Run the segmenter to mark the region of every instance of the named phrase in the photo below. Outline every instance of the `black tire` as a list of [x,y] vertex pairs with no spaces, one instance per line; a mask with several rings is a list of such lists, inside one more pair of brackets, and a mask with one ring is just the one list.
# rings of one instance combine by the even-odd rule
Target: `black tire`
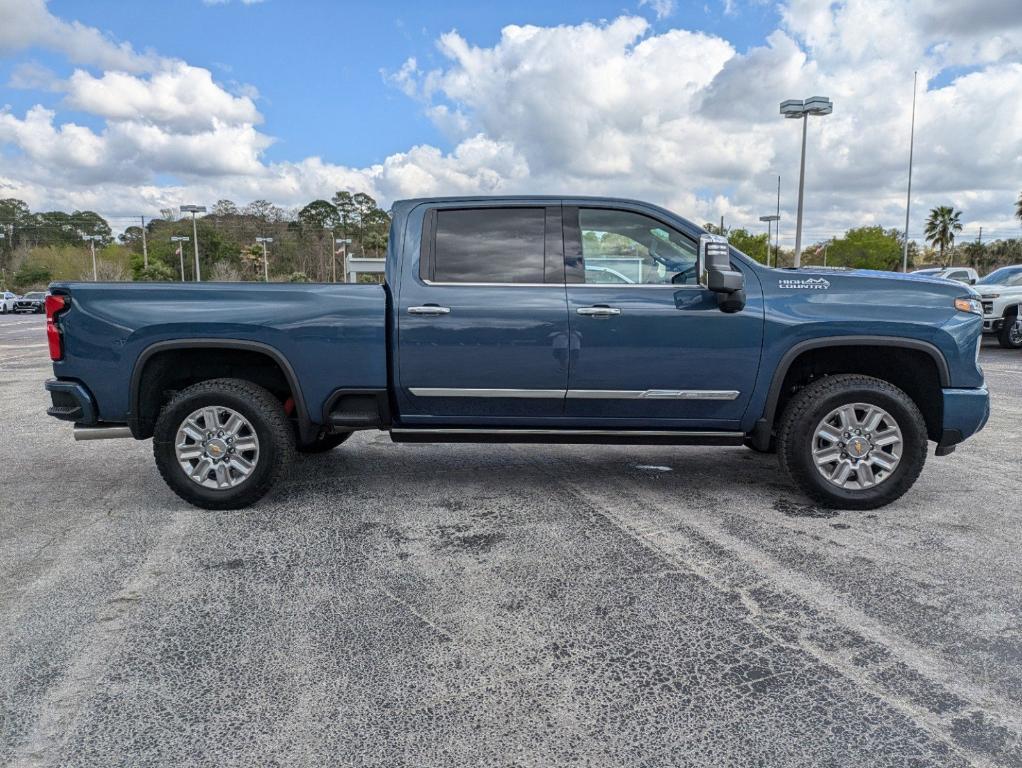
[[[153,440],[154,459],[164,480],[179,497],[198,507],[219,510],[239,509],[253,504],[266,494],[291,463],[294,453],[293,434],[282,404],[269,390],[244,380],[224,378],[200,382],[181,391],[162,409],[156,422]],[[258,439],[258,459],[249,476],[233,488],[216,489],[203,487],[189,477],[178,462],[175,450],[175,439],[179,428],[188,416],[204,406],[219,406],[232,409],[248,420]]]
[[349,432],[327,434],[310,442],[304,443],[300,441],[296,441],[296,449],[299,453],[308,454],[315,454],[327,452],[337,447],[349,439],[353,433]]
[[[778,426],[777,443],[779,463],[796,485],[815,501],[826,507],[855,510],[867,510],[882,507],[901,497],[916,481],[924,465],[927,452],[927,431],[924,419],[916,404],[901,390],[888,382],[868,376],[853,374],[842,374],[822,378],[805,387],[787,404]],[[835,408],[852,403],[861,403],[879,406],[892,416],[902,434],[902,457],[890,474],[869,488],[846,489],[831,483],[820,474],[813,458],[814,435],[818,425]]]
[[1022,329],[1016,330],[1017,315],[1011,315],[1004,318],[1000,327],[997,332],[997,339],[999,344],[1002,348],[1013,349],[1018,349],[1022,348]]

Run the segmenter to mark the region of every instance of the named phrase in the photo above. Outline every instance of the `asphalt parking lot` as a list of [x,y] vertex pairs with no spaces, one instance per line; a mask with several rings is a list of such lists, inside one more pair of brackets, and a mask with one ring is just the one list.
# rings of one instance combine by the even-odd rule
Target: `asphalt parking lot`
[[990,347],[982,353],[994,409],[987,429],[944,460],[931,457],[916,488],[895,505],[876,512],[829,512],[809,505],[778,473],[774,457],[731,448],[392,445],[384,434],[364,433],[332,453],[300,460],[289,482],[251,510],[216,514],[187,507],[165,487],[152,463],[149,441],[72,442],[69,426],[46,417],[42,380],[51,375],[41,317],[6,317],[0,323],[0,762],[14,766],[352,765],[409,766],[1022,766],[1022,354]]

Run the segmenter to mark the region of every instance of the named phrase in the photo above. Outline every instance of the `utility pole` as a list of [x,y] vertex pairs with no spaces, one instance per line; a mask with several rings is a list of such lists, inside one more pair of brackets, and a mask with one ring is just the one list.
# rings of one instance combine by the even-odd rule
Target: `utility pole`
[[83,238],[89,240],[92,261],[93,271],[93,278],[94,282],[98,282],[98,276],[97,263],[95,249],[95,240],[102,240],[102,236],[96,235],[85,235]]
[[336,282],[336,258],[337,254],[336,249],[336,245],[341,245],[343,249],[342,262],[342,276],[346,279],[343,281],[347,282],[346,258],[347,256],[347,246],[351,244],[351,239],[338,238],[334,240],[332,266],[332,282]]
[[206,206],[190,205],[182,205],[179,209],[183,212],[190,212],[192,216],[194,253],[195,263],[195,278],[196,282],[201,282],[199,255],[197,234],[196,213],[206,213]]
[[141,216],[142,244],[143,248],[144,268],[148,269],[148,260],[147,245],[146,236],[145,221],[144,216]]
[[913,159],[914,149],[914,124],[916,104],[917,70],[913,77],[913,88],[912,111],[910,134],[910,149],[908,173],[908,180],[906,202],[905,233],[903,247],[903,273],[907,273],[910,208]]
[[258,237],[254,240],[262,245],[264,273],[264,282],[268,282],[268,266],[267,243],[273,243],[273,238],[267,237]]
[[177,243],[177,250],[176,252],[179,257],[180,264],[181,282],[185,281],[183,249],[183,243],[187,242],[191,239],[186,236],[173,236],[169,239],[173,242]]

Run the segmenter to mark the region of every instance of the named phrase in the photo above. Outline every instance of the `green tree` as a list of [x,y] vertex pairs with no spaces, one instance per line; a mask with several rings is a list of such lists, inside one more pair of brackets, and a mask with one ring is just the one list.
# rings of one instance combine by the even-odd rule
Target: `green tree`
[[954,210],[952,206],[939,206],[932,209],[927,220],[924,234],[927,241],[938,248],[940,263],[945,266],[949,263],[945,261],[945,252],[954,245],[955,233],[963,229],[960,219],[962,212]]
[[346,236],[353,234],[353,228],[356,218],[356,207],[354,202],[352,193],[343,190],[337,192],[332,199],[332,202],[338,212],[340,227]]
[[1018,198],[1016,202],[1015,217],[1019,219],[1022,223],[1022,192],[1020,192]]
[[764,233],[757,235],[753,235],[743,228],[732,229],[728,237],[730,244],[752,258],[761,263],[766,263],[767,253],[767,235]]
[[298,222],[302,227],[313,231],[320,235],[325,230],[338,227],[340,222],[337,209],[334,205],[327,201],[319,199],[310,203],[300,210],[298,214]]
[[829,266],[840,266],[863,269],[888,270],[896,269],[901,260],[902,250],[900,238],[895,230],[884,230],[880,225],[850,229],[843,237],[833,240],[827,247],[827,261]]
[[211,210],[211,215],[218,218],[222,218],[230,216],[236,216],[240,213],[237,206],[233,201],[226,199],[221,199],[214,204]]

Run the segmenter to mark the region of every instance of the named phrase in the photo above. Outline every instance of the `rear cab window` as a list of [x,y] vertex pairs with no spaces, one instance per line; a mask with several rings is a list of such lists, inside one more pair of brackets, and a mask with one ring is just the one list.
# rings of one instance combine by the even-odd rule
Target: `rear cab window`
[[442,284],[540,284],[563,281],[563,252],[560,247],[560,207],[521,206],[517,207],[443,208],[433,210],[427,216],[419,277],[428,282]]

